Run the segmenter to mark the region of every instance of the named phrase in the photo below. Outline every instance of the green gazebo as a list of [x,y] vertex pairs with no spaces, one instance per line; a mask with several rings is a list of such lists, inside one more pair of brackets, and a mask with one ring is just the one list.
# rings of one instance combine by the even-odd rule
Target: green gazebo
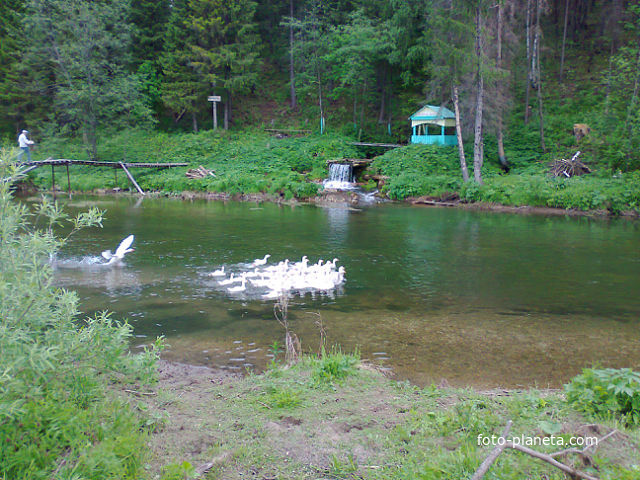
[[428,144],[457,146],[457,138],[455,134],[455,114],[450,110],[442,106],[425,105],[410,117],[412,129],[411,143],[418,144]]

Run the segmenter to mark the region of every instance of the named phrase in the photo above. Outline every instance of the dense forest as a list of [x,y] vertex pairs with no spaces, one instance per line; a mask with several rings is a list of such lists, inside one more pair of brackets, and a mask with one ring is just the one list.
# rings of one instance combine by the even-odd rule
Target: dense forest
[[0,7],[0,129],[11,144],[22,127],[42,137],[81,137],[89,157],[98,157],[98,136],[129,128],[170,131],[212,129],[209,94],[223,97],[217,112],[221,129],[270,125],[338,132],[360,139],[385,139],[405,142],[409,133],[407,117],[424,103],[446,106],[457,113],[457,135],[467,143],[467,156],[460,141],[459,157],[463,176],[480,180],[487,141],[491,144],[490,162],[509,164],[504,144],[534,139],[541,154],[549,150],[565,155],[576,142],[571,130],[575,122],[589,125],[585,158],[604,164],[614,172],[640,168],[640,119],[637,106],[640,82],[640,5],[622,0],[500,0],[496,2],[457,0],[282,0],[276,1],[226,0],[5,0]]

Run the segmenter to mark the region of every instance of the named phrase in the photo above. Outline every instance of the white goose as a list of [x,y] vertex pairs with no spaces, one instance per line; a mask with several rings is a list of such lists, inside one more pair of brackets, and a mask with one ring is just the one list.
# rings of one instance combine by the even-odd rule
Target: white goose
[[134,251],[136,249],[130,248],[134,240],[134,235],[130,235],[122,240],[113,255],[110,249],[102,252],[102,257],[109,261],[102,265],[120,265],[123,259],[126,254]]
[[234,287],[230,287],[226,290],[231,293],[236,293],[241,292],[246,290],[246,278],[242,278],[242,282],[241,285]]
[[223,265],[222,268],[221,268],[209,273],[208,276],[213,277],[225,276],[225,268]]
[[223,280],[218,282],[219,285],[228,285],[236,282],[237,280],[238,279],[234,278],[234,273],[232,272],[229,279]]
[[267,259],[272,255],[268,254],[267,253],[263,259],[256,259],[252,262],[251,266],[254,267],[265,265],[267,263]]

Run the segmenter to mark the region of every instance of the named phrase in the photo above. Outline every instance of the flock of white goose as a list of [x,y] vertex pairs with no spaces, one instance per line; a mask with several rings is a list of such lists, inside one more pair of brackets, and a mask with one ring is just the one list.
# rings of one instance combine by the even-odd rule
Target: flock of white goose
[[251,270],[239,274],[231,273],[228,279],[224,266],[208,274],[211,277],[226,277],[218,281],[218,285],[226,287],[227,293],[234,294],[245,292],[249,286],[255,289],[262,289],[266,291],[260,295],[264,299],[275,299],[294,292],[329,292],[345,282],[345,267],[337,266],[338,258],[325,262],[321,258],[316,264],[310,264],[307,256],[303,256],[300,262],[291,262],[287,259],[274,265],[267,265],[270,254],[261,259],[257,259],[249,265]]
[[[261,292],[262,299],[276,299],[291,293],[322,292],[330,294],[345,281],[345,267],[337,266],[338,258],[325,262],[321,258],[316,264],[310,264],[307,256],[303,256],[300,262],[291,262],[287,259],[274,265],[267,265],[270,255],[266,254],[262,259],[256,259],[248,265],[250,270],[239,274],[231,273],[227,279],[224,266],[208,274],[211,277],[226,277],[218,281],[218,285],[226,287],[226,291],[231,294],[238,294],[246,291],[249,283],[254,293]],[[123,256],[135,250],[131,246],[134,240],[134,236],[129,234],[119,245],[114,254],[109,250],[101,253],[107,262],[99,265],[122,265]]]

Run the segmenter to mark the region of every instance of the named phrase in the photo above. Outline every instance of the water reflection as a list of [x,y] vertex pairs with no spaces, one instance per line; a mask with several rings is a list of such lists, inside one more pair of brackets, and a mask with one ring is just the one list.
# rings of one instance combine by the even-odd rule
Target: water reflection
[[218,366],[260,368],[268,362],[268,346],[283,335],[273,316],[273,302],[253,298],[233,299],[215,287],[205,274],[218,267],[243,264],[270,252],[273,263],[306,255],[313,259],[338,257],[347,270],[344,291],[334,297],[307,295],[293,299],[290,309],[292,324],[307,351],[317,351],[319,334],[313,322],[321,315],[331,342],[350,350],[358,346],[365,357],[394,370],[399,377],[425,383],[447,378],[450,383],[482,386],[559,385],[582,368],[596,362],[606,366],[640,367],[640,295],[640,225],[631,222],[518,216],[388,205],[357,212],[337,206],[323,208],[196,201],[185,202],[147,198],[140,204],[124,199],[100,200],[107,211],[105,226],[72,239],[61,254],[62,259],[116,243],[130,233],[136,234],[137,250],[127,257],[127,267],[105,271],[57,268],[55,281],[78,291],[86,312],[108,308],[131,321],[137,334],[148,340],[160,334],[168,336],[170,358]]

